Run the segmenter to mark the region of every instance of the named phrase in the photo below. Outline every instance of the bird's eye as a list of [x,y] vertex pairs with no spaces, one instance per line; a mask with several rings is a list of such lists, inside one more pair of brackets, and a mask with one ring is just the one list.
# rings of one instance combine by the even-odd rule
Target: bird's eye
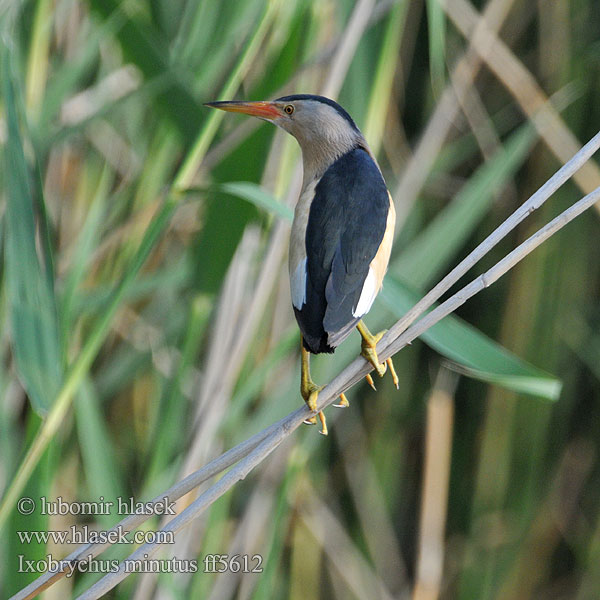
[[292,105],[286,105],[284,108],[284,112],[290,115],[294,112],[294,106]]

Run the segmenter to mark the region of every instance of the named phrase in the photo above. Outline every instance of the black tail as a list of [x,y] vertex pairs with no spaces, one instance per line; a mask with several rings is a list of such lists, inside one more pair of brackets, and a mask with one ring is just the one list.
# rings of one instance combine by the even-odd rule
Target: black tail
[[322,314],[315,314],[323,311],[307,311],[306,304],[300,312],[294,307],[295,315],[302,335],[304,348],[313,354],[326,353],[333,353],[335,348],[328,344],[328,336],[323,327],[322,318]]

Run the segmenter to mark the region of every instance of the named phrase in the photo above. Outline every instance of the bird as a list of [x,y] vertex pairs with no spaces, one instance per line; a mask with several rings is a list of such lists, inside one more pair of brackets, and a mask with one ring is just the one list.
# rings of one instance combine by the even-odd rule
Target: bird
[[[308,94],[285,95],[272,101],[218,101],[205,103],[208,107],[257,117],[276,125],[295,137],[301,148],[303,167],[303,180],[300,195],[295,208],[290,237],[289,258],[290,291],[293,309],[301,334],[301,395],[313,414],[306,422],[315,424],[317,415],[321,423],[321,433],[328,435],[324,413],[317,410],[318,394],[322,388],[313,382],[310,372],[310,354],[332,353],[356,327],[362,338],[361,353],[382,378],[388,368],[398,389],[399,383],[391,358],[381,363],[375,347],[385,331],[372,335],[363,321],[381,288],[390,258],[395,224],[395,208],[380,168],[363,135],[347,111],[336,102],[323,96]],[[337,406],[348,406],[346,396],[342,393]],[[373,379],[368,374],[367,380],[374,389]]]

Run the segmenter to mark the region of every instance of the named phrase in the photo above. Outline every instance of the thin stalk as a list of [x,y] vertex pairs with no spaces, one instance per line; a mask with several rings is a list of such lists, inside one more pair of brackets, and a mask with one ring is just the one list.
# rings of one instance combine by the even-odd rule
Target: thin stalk
[[[482,242],[411,309],[388,332],[390,338],[396,336],[408,327],[419,316],[430,307],[457,281],[510,232],[529,215],[545,203],[548,198],[582,167],[600,147],[600,133],[598,133],[549,179],[525,202]],[[385,336],[380,343],[384,343]]]
[[[163,206],[148,228],[134,257],[110,302],[76,360],[71,366],[48,415],[28,450],[0,505],[0,529],[4,525],[20,494],[47,446],[60,426],[71,404],[74,395],[96,356],[108,334],[114,317],[122,301],[148,256],[162,234],[168,226],[178,202],[178,190],[189,186],[197,170],[216,131],[216,125],[209,116],[186,160],[175,177],[173,185]],[[268,3],[260,23],[223,90],[223,94],[229,95],[239,84],[266,33],[266,29],[272,20],[280,0],[273,0]]]
[[[271,428],[271,433],[243,459],[227,473],[216,483],[199,496],[194,502],[163,527],[162,531],[177,532],[185,527],[217,499],[229,490],[234,484],[243,479],[255,466],[261,462],[294,430],[303,422],[297,420],[293,427],[287,425],[288,419],[283,419],[275,429]],[[148,543],[141,546],[124,561],[120,565],[118,571],[105,576],[78,597],[78,600],[93,600],[101,597],[131,573],[127,571],[127,561],[145,560],[155,554],[162,546],[158,543]]]
[[[235,93],[252,63],[264,39],[269,27],[274,20],[280,0],[271,0],[267,3],[259,24],[250,40],[237,65],[230,75],[218,98],[229,99]],[[221,111],[211,111],[207,118],[203,131],[193,146],[174,181],[173,186],[175,190],[183,190],[191,186],[195,175],[203,159],[224,115]]]
[[[490,286],[536,248],[582,213],[600,201],[600,187],[567,209],[545,226],[539,230],[492,267],[409,328],[398,333],[391,328],[380,342],[382,347],[377,351],[381,360],[388,358],[410,343],[477,293]],[[238,481],[243,478],[300,425],[311,414],[307,406],[303,406],[247,441],[244,447],[245,456],[220,480],[203,493],[197,500],[161,529],[161,531],[176,531],[187,525],[217,499],[226,492]],[[339,396],[373,369],[363,358],[357,358],[320,392],[317,410],[322,410],[334,402]],[[79,599],[86,600],[98,598],[116,585],[127,576],[124,561],[118,572],[108,574],[83,594]],[[125,560],[141,560],[146,555],[150,556],[160,548],[160,544],[145,544]],[[22,600],[34,596],[22,594],[35,583],[14,596],[13,600]],[[262,440],[256,445],[252,440]],[[227,454],[216,460],[222,460]]]
[[[562,162],[575,153],[580,143],[552,105],[533,75],[497,35],[486,27],[481,16],[468,0],[438,0],[451,20],[470,43],[474,50],[512,95],[525,113],[531,120],[552,153]],[[584,193],[592,192],[600,183],[600,168],[591,160],[573,179]]]
[[177,204],[173,199],[168,199],[147,231],[134,258],[126,274],[121,281],[110,302],[77,358],[71,366],[52,406],[27,452],[0,505],[0,529],[3,525],[14,507],[20,493],[24,487],[49,443],[62,423],[75,393],[92,364],[111,327],[112,321],[126,294],[156,243],[170,221],[171,216]]
[[[259,445],[279,423],[277,423],[239,444],[196,471],[150,501],[151,505],[160,505],[166,500],[174,502],[209,479],[231,466]],[[70,566],[74,566],[78,561],[96,557],[109,547],[110,543],[92,543],[81,546],[63,559],[60,570],[46,572],[16,594],[10,600],[29,600],[57,581],[69,572]],[[154,514],[131,514],[112,527],[110,531],[122,531],[126,533],[135,529],[151,518]]]

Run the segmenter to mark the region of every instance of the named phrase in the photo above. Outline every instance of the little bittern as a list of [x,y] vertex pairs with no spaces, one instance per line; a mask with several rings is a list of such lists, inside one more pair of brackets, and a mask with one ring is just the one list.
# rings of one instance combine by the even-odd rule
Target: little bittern
[[[310,353],[332,353],[356,326],[362,338],[362,354],[382,377],[388,366],[398,388],[398,381],[391,359],[380,364],[375,347],[384,332],[372,335],[361,319],[370,309],[381,288],[391,252],[395,222],[394,206],[379,167],[362,134],[348,113],[335,102],[322,96],[306,95],[290,95],[268,102],[252,102],[230,101],[208,103],[210,107],[259,117],[280,127],[295,137],[301,146],[304,170],[302,190],[296,206],[290,239],[289,266],[292,304],[302,336],[301,394],[310,409],[316,413],[319,388],[310,378]],[[319,412],[323,433],[327,432],[324,414]],[[338,406],[347,406],[347,399],[342,395]],[[308,421],[316,423],[316,416]]]

